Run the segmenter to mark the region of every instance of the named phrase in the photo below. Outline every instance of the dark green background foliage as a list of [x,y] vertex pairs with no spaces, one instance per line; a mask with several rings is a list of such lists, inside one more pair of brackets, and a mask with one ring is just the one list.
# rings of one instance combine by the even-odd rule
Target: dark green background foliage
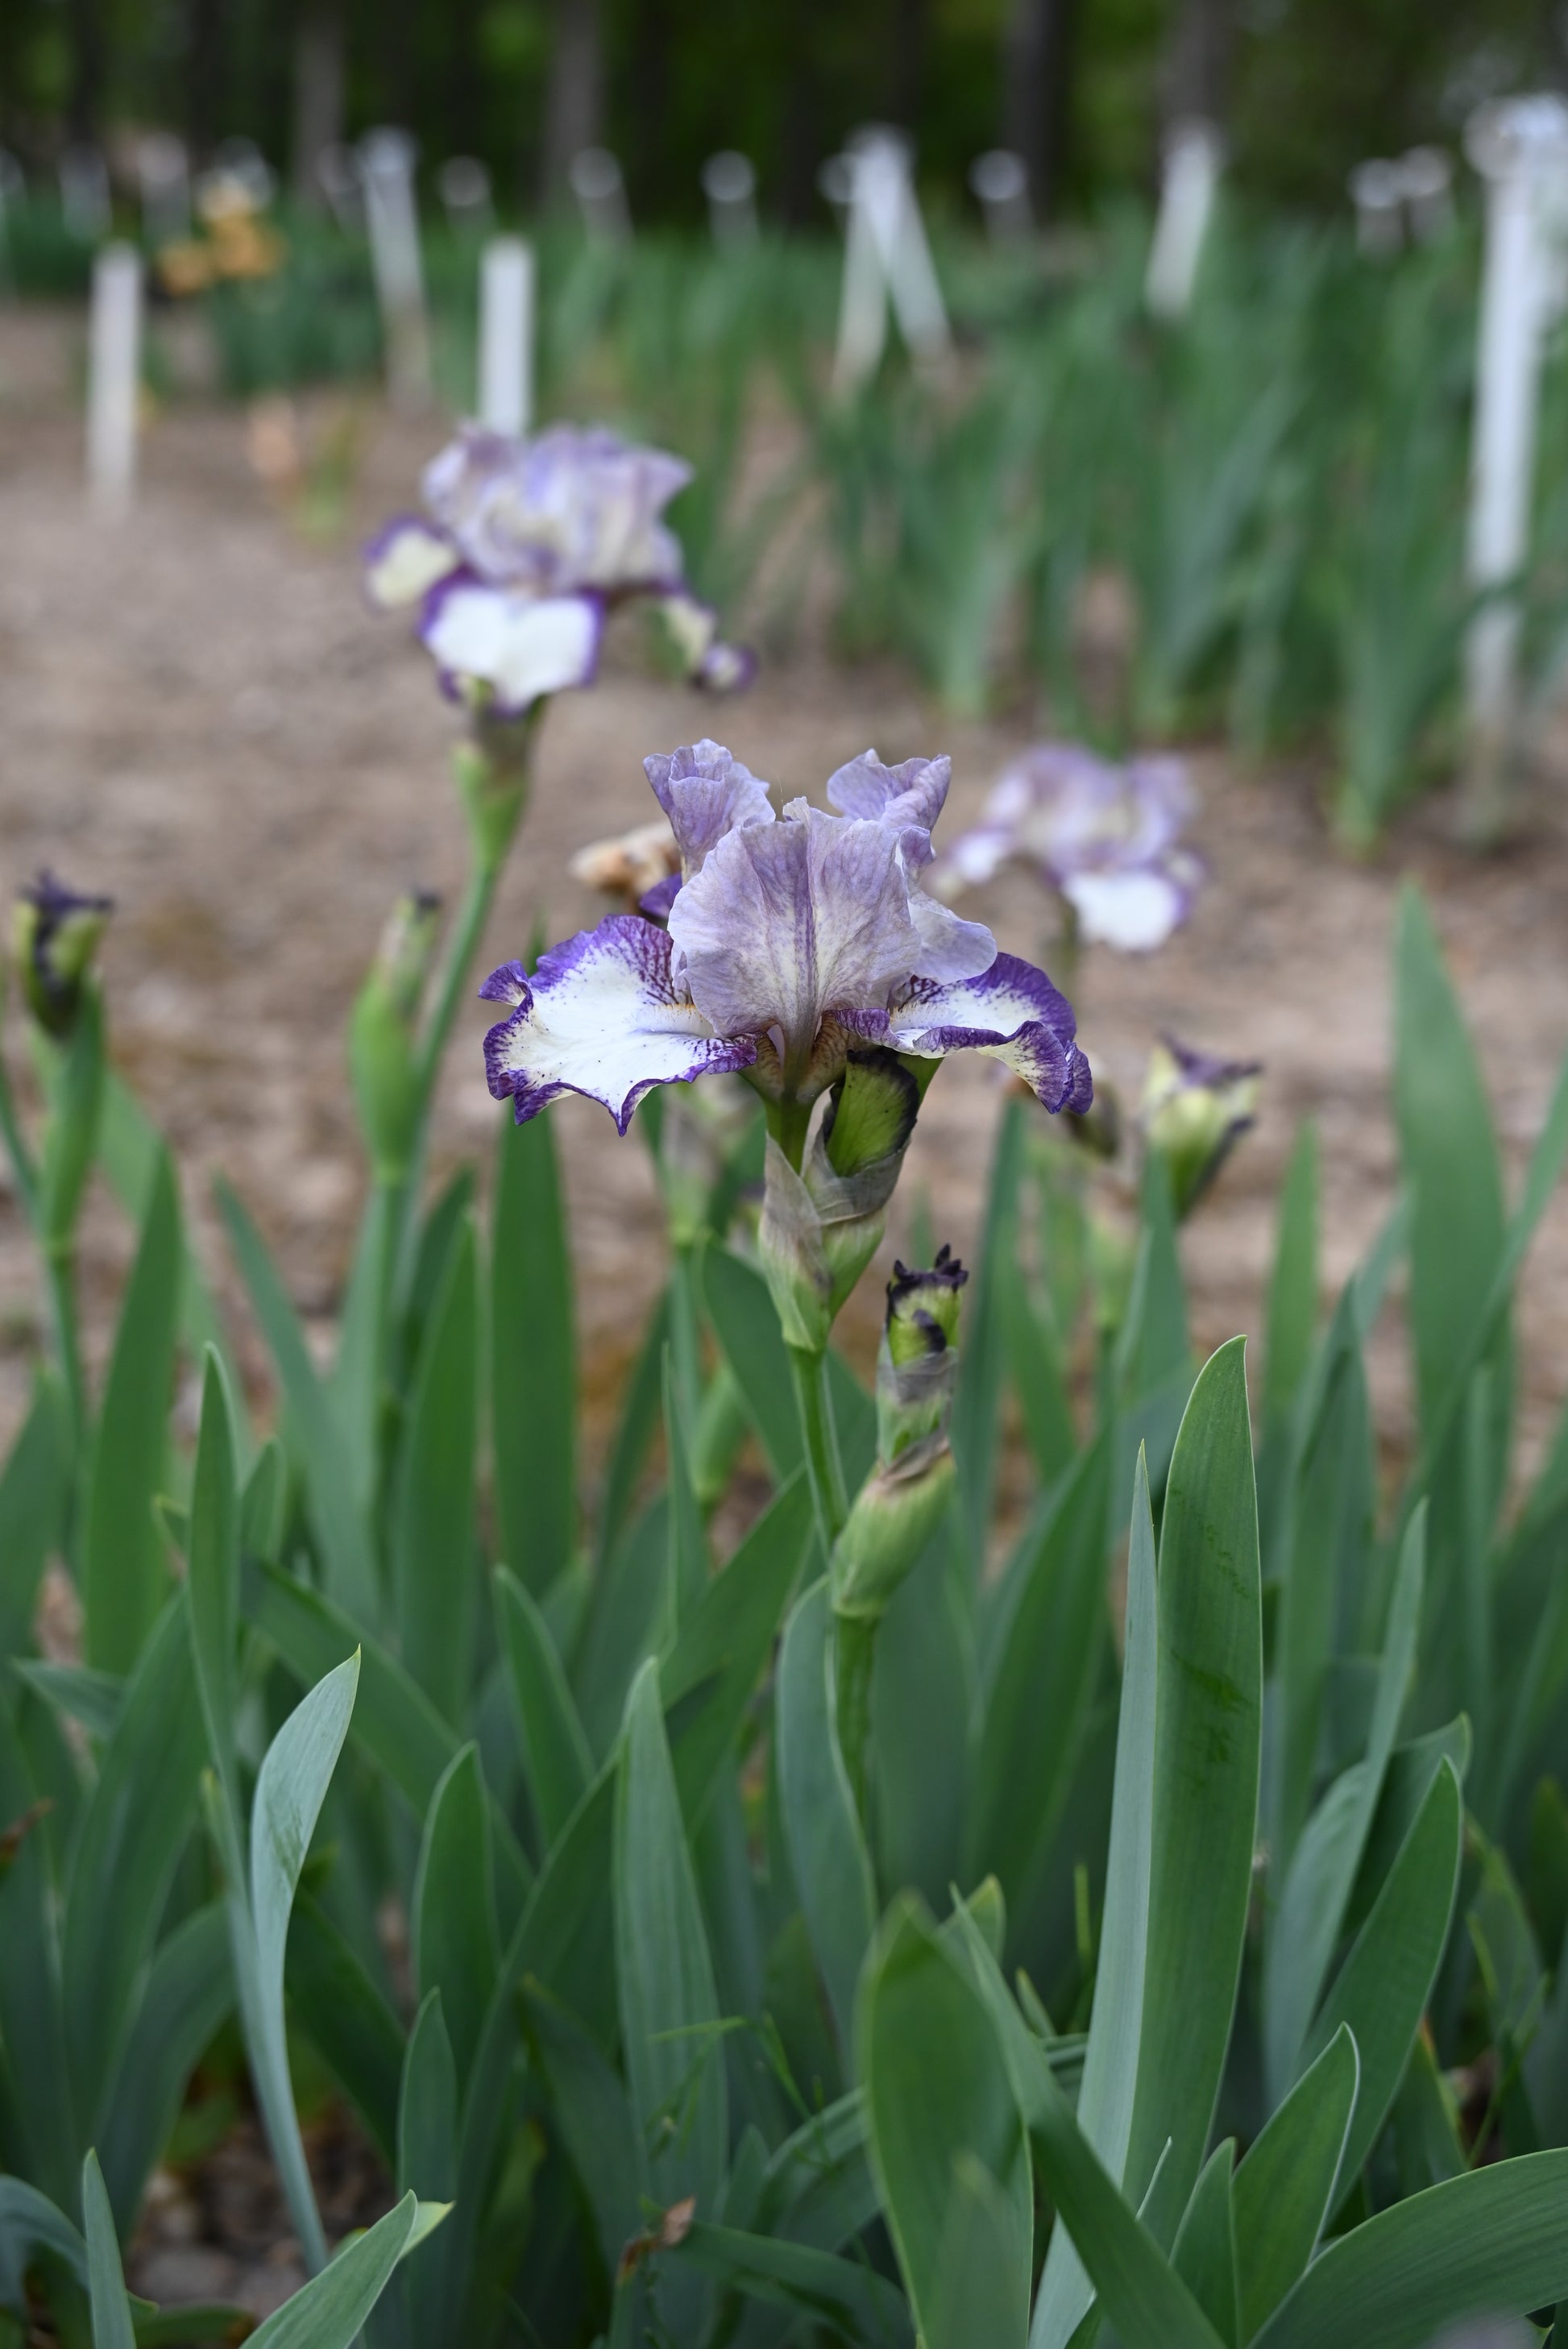
[[[635,214],[647,221],[690,222],[701,216],[698,168],[715,148],[738,145],[756,160],[768,211],[798,223],[824,214],[814,187],[815,167],[859,121],[892,118],[915,131],[927,194],[953,210],[964,207],[966,166],[1004,128],[1007,0],[802,0],[793,8],[737,7],[731,0],[603,0],[603,136],[623,158]],[[1481,97],[1561,74],[1563,36],[1541,0],[1459,0],[1437,9],[1415,0],[1243,0],[1234,18],[1229,129],[1244,183],[1262,197],[1322,207],[1342,202],[1344,173],[1361,157],[1455,134],[1468,107]],[[294,39],[310,0],[10,0],[0,15],[0,137],[26,156],[46,156],[68,121],[80,130],[165,121],[203,144],[232,132],[253,136],[276,161],[289,154]],[[555,14],[542,0],[344,0],[349,133],[387,119],[410,124],[430,165],[454,151],[483,156],[505,203],[532,202],[541,180]],[[1071,208],[1150,181],[1159,67],[1178,9],[1168,0],[1067,0],[1066,190]]]

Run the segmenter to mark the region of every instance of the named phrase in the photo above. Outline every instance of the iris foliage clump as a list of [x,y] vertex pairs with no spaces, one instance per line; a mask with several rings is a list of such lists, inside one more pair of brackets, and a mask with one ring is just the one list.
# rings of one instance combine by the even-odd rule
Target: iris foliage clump
[[[220,1195],[229,1244],[274,1371],[273,1433],[257,1433],[160,1140],[112,1069],[94,951],[110,908],[47,880],[19,905],[14,938],[40,1116],[0,1085],[0,1120],[50,1303],[49,1346],[0,1488],[0,2333],[123,2344],[221,2337],[232,2311],[155,2311],[126,2296],[119,2257],[203,2059],[238,2046],[312,2280],[255,2337],[299,2344],[872,2344],[1416,2349],[1466,2313],[1552,2319],[1568,2274],[1568,1435],[1525,1486],[1514,1465],[1514,1292],[1568,1149],[1568,1079],[1510,1199],[1480,1071],[1427,912],[1408,897],[1396,939],[1398,1206],[1327,1314],[1320,1309],[1316,1143],[1304,1129],[1284,1188],[1262,1353],[1192,1358],[1177,1226],[1250,1118],[1257,1071],[1168,1046],[1150,1092],[1133,1232],[1108,1245],[1086,1154],[1060,1128],[1090,1104],[1069,1008],[1047,978],[923,893],[946,762],[851,758],[820,808],[774,809],[761,782],[708,740],[647,762],[675,854],[645,905],[490,979],[491,1089],[512,1098],[487,1207],[471,1168],[427,1185],[431,1094],[497,876],[524,809],[542,698],[497,708],[489,650],[557,625],[519,554],[558,494],[606,533],[579,554],[597,593],[669,592],[680,576],[643,453],[593,444],[562,474],[486,448],[463,528],[507,525],[485,593],[505,606],[442,674],[467,718],[456,764],[474,876],[443,961],[430,901],[398,906],[355,1009],[350,1051],[372,1182],[333,1360],[322,1365],[239,1190]],[[602,1474],[584,1475],[570,1237],[550,1103],[565,1088],[604,1101],[658,1174],[668,1250]],[[1005,1062],[984,1220],[970,1264],[925,1246],[890,1281],[873,1396],[832,1344],[833,1321],[874,1254],[926,1088],[958,1049]],[[387,2215],[329,2259],[295,2091],[325,2072],[387,2168]],[[74,1235],[96,1169],[141,1234],[101,1381],[77,1344]],[[1418,1440],[1398,1479],[1378,1474],[1364,1356],[1401,1279]],[[48,1571],[68,1574],[83,1611],[79,1661],[39,1652],[36,1601]],[[999,1476],[1010,1443],[1028,1457],[1027,1501],[1004,1517]],[[187,1374],[201,1392],[193,1445],[170,1409]]]

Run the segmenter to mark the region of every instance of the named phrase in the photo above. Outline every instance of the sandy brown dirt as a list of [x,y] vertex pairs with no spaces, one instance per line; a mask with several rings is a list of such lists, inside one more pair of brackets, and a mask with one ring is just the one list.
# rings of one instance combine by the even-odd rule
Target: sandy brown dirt
[[[362,1177],[344,1075],[343,1019],[389,901],[410,882],[457,891],[463,831],[445,771],[456,723],[400,622],[371,616],[358,596],[352,537],[327,552],[303,543],[252,476],[236,411],[173,410],[152,426],[136,517],[116,529],[91,517],[80,492],[78,426],[56,397],[62,346],[12,334],[0,430],[0,883],[9,891],[44,861],[119,901],[105,954],[116,1057],[173,1141],[210,1265],[237,1304],[208,1202],[211,1175],[224,1169],[261,1216],[301,1308],[325,1335],[340,1296]],[[1352,868],[1329,850],[1305,777],[1240,778],[1222,758],[1198,758],[1204,802],[1196,835],[1213,873],[1188,930],[1151,959],[1089,953],[1078,984],[1081,1030],[1098,1073],[1134,1095],[1150,1039],[1163,1025],[1211,1049],[1261,1057],[1269,1070],[1259,1126],[1184,1237],[1201,1342],[1258,1327],[1276,1185],[1297,1119],[1315,1114],[1326,1147],[1328,1281],[1338,1282],[1389,1204],[1395,1166],[1387,1098],[1389,928],[1399,871],[1414,870],[1431,897],[1478,1034],[1513,1172],[1536,1129],[1568,1031],[1568,828],[1559,794],[1539,784],[1525,835],[1505,856],[1481,864],[1445,845],[1438,805],[1409,822],[1378,862]],[[639,672],[631,636],[592,692],[561,698],[544,726],[535,801],[484,949],[490,960],[522,950],[537,916],[560,937],[601,910],[564,873],[572,849],[649,811],[640,757],[712,728],[787,794],[810,791],[868,740],[890,759],[943,746],[955,758],[949,825],[966,820],[1027,724],[953,725],[894,672],[847,673],[816,658],[767,669],[746,698],[723,708]],[[660,1274],[659,1222],[645,1155],[585,1102],[555,1111],[567,1159],[589,1379],[606,1382]],[[969,1243],[995,1108],[993,1070],[955,1062],[932,1092],[901,1194],[928,1193],[940,1230]],[[1568,1202],[1551,1212],[1524,1292],[1525,1421],[1534,1442],[1568,1386]],[[38,1319],[34,1274],[14,1206],[0,1198],[0,1401],[8,1422],[19,1408]],[[453,1050],[441,1099],[438,1146],[446,1159],[492,1149],[498,1114],[483,1086],[477,1003]],[[378,422],[358,490],[356,523],[407,502],[418,465],[439,432]],[[83,1278],[98,1350],[129,1235],[102,1201],[89,1218]],[[1026,876],[1012,874],[975,904],[1008,947],[1039,953],[1047,911]],[[1377,1386],[1385,1434],[1397,1439],[1406,1406],[1393,1323],[1377,1347]]]

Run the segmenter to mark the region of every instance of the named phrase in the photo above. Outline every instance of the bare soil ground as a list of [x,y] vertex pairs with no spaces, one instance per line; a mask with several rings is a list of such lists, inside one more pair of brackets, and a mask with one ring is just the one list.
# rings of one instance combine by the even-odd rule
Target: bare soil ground
[[[67,400],[70,344],[56,324],[0,313],[0,890],[7,895],[44,863],[119,901],[104,955],[115,1057],[173,1143],[202,1246],[261,1392],[265,1372],[210,1208],[211,1177],[225,1171],[259,1216],[299,1306],[325,1341],[342,1291],[363,1178],[345,1075],[343,1021],[388,905],[410,883],[457,893],[463,830],[445,770],[456,723],[405,627],[362,605],[353,548],[358,527],[407,502],[441,428],[376,422],[356,498],[355,531],[330,551],[306,544],[271,504],[246,462],[243,417],[230,409],[172,409],[152,421],[135,517],[115,528],[92,517],[82,496],[80,419]],[[1306,773],[1243,776],[1222,757],[1199,756],[1199,843],[1212,871],[1189,928],[1156,957],[1121,960],[1091,949],[1079,979],[1080,1030],[1097,1073],[1133,1098],[1156,1030],[1267,1064],[1260,1123],[1183,1237],[1200,1346],[1259,1328],[1278,1182],[1298,1119],[1314,1114],[1325,1145],[1327,1283],[1341,1281],[1393,1199],[1388,939],[1400,874],[1413,872],[1432,902],[1484,1061],[1515,1182],[1568,1041],[1568,816],[1562,773],[1537,778],[1515,844],[1484,863],[1448,846],[1440,805],[1418,811],[1377,861],[1351,867],[1329,850]],[[634,640],[592,692],[560,698],[544,725],[534,806],[499,902],[482,968],[524,949],[538,918],[559,938],[603,910],[565,874],[571,851],[651,812],[641,757],[712,730],[786,795],[814,793],[837,764],[872,742],[888,759],[946,748],[955,761],[949,828],[971,818],[1001,762],[1035,731],[1025,719],[955,726],[924,705],[909,678],[808,658],[764,672],[746,699],[722,708],[637,672]],[[589,1103],[557,1108],[578,1266],[585,1380],[595,1396],[612,1392],[662,1271],[661,1226],[645,1156]],[[956,1063],[943,1073],[923,1112],[900,1198],[929,1195],[939,1236],[971,1246],[997,1104],[995,1071]],[[1528,1451],[1536,1452],[1568,1389],[1568,1196],[1551,1209],[1523,1288],[1522,1401]],[[15,1200],[0,1193],[0,1434],[24,1405],[42,1304]],[[484,1088],[478,1003],[452,1050],[438,1120],[444,1161],[494,1150],[500,1114]],[[83,1269],[92,1359],[101,1361],[130,1237],[109,1201],[93,1199]],[[1039,955],[1048,911],[1026,876],[1010,875],[971,905],[1012,949]],[[1396,1447],[1408,1428],[1401,1338],[1389,1316],[1373,1359],[1380,1432]]]
[[[0,320],[0,885],[9,893],[44,862],[119,901],[105,955],[116,1057],[174,1143],[190,1206],[224,1295],[236,1299],[209,1206],[210,1177],[223,1169],[259,1213],[302,1309],[325,1331],[340,1296],[363,1179],[344,1072],[343,1020],[389,903],[410,883],[457,893],[463,830],[445,770],[457,723],[400,623],[370,614],[357,593],[356,529],[404,503],[441,429],[376,421],[345,541],[328,550],[306,544],[271,503],[247,464],[243,418],[232,409],[171,409],[152,421],[135,517],[116,528],[93,518],[81,493],[79,419],[65,399],[71,346],[55,320]],[[1374,864],[1352,867],[1327,846],[1307,773],[1239,774],[1223,757],[1195,758],[1204,803],[1195,834],[1212,872],[1190,926],[1155,957],[1088,953],[1078,988],[1081,1033],[1098,1074],[1134,1098],[1157,1030],[1267,1064],[1260,1123],[1184,1237],[1201,1341],[1259,1328],[1277,1181],[1298,1119],[1315,1115],[1325,1145],[1327,1281],[1340,1280],[1391,1201],[1388,943],[1399,875],[1413,871],[1433,903],[1485,1060],[1511,1167],[1517,1174],[1568,1040],[1568,823],[1561,774],[1538,778],[1515,843],[1484,863],[1447,845],[1441,803],[1418,810]],[[971,818],[1000,763],[1036,730],[1025,720],[954,725],[902,675],[799,658],[724,706],[638,672],[634,636],[614,650],[597,688],[557,701],[543,730],[534,802],[485,947],[487,963],[523,950],[537,920],[562,937],[603,910],[564,871],[573,848],[650,813],[642,755],[713,730],[786,794],[816,792],[833,766],[871,741],[889,759],[944,747],[955,760],[949,831]],[[561,1104],[590,1382],[620,1356],[660,1275],[659,1222],[645,1158],[589,1103]],[[954,1062],[923,1112],[901,1198],[927,1193],[941,1232],[971,1242],[995,1111],[995,1071]],[[1524,1292],[1525,1411],[1534,1438],[1568,1388],[1568,1200],[1550,1214]],[[38,1321],[33,1274],[14,1205],[0,1197],[0,1413],[15,1417]],[[438,1137],[447,1160],[493,1150],[497,1122],[477,1050],[486,1017],[478,1003],[450,1057]],[[1037,957],[1047,946],[1048,910],[1026,875],[1010,874],[972,904],[1010,947]],[[129,1237],[103,1202],[89,1220],[84,1276],[99,1347]],[[1376,1366],[1384,1433],[1398,1441],[1406,1403],[1393,1327]]]

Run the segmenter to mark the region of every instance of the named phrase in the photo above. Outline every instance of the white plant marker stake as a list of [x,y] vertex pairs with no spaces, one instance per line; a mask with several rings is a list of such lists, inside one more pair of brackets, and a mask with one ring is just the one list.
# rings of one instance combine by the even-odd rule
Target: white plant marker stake
[[189,240],[191,232],[191,187],[187,152],[182,141],[171,132],[160,131],[149,134],[138,143],[137,159],[144,236],[153,248]]
[[569,165],[568,178],[571,190],[578,203],[585,233],[591,242],[610,245],[624,244],[631,238],[632,229],[621,166],[612,151],[600,146],[581,150]]
[[884,347],[887,329],[886,275],[877,236],[873,229],[868,195],[867,157],[842,157],[846,169],[841,181],[848,194],[844,208],[845,252],[833,375],[834,389],[843,393],[856,388],[874,373]]
[[736,150],[724,150],[710,156],[702,167],[701,182],[707,203],[710,230],[716,245],[731,251],[755,243],[759,233],[756,204],[756,172],[748,158]]
[[988,238],[994,245],[1002,246],[1016,243],[1029,233],[1033,224],[1029,198],[1027,171],[1023,159],[1011,150],[995,149],[979,155],[971,165],[968,175],[969,186],[983,208]]
[[520,237],[502,235],[486,243],[481,265],[479,388],[479,420],[493,430],[517,438],[528,430],[531,414],[534,289],[534,259],[531,246]]
[[136,470],[143,265],[139,252],[124,242],[103,246],[94,263],[89,336],[87,456],[88,490],[94,504],[107,518],[119,518],[129,509]]
[[416,149],[412,137],[398,129],[374,129],[361,142],[359,151],[374,275],[386,342],[388,390],[395,405],[415,409],[428,403],[431,388],[429,346],[413,174]]
[[919,359],[944,359],[952,347],[947,316],[913,187],[908,143],[892,131],[873,129],[858,134],[849,151],[850,199],[834,382],[839,390],[851,390],[873,374],[885,343],[889,296],[906,344]]
[[1222,153],[1221,137],[1214,125],[1195,117],[1174,124],[1163,155],[1161,203],[1145,279],[1145,303],[1151,315],[1165,320],[1180,319],[1190,307],[1216,194]]
[[1357,211],[1357,240],[1358,250],[1368,258],[1386,260],[1400,251],[1403,247],[1405,184],[1401,166],[1382,159],[1373,159],[1357,165],[1349,176],[1348,188]]
[[104,158],[95,146],[78,144],[67,147],[59,158],[58,172],[62,208],[68,230],[84,242],[94,242],[106,235],[112,222],[108,178]]
[[[1466,152],[1487,183],[1487,213],[1472,448],[1468,562],[1470,585],[1478,591],[1501,589],[1521,574],[1528,554],[1542,336],[1560,290],[1558,259],[1568,186],[1568,107],[1551,95],[1483,107],[1467,125]],[[1465,679],[1470,737],[1466,823],[1478,835],[1496,829],[1515,734],[1517,656],[1522,617],[1516,600],[1499,597],[1475,615],[1465,643]]]
[[1452,194],[1453,168],[1450,157],[1440,148],[1421,145],[1408,151],[1398,163],[1412,239],[1418,243],[1430,243],[1443,238],[1454,222],[1454,209]]
[[443,162],[437,174],[437,187],[451,230],[455,233],[489,229],[494,221],[490,175],[483,161],[472,157],[455,156]]

